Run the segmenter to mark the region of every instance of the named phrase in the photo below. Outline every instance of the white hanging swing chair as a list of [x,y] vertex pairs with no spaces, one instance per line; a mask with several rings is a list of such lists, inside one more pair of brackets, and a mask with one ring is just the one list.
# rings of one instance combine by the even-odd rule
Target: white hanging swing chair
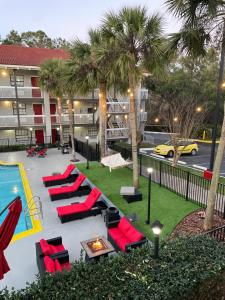
[[132,164],[132,161],[126,160],[122,157],[120,153],[118,153],[110,156],[104,157],[101,160],[101,164],[103,164],[105,166],[109,167],[110,173],[112,169],[122,168]]

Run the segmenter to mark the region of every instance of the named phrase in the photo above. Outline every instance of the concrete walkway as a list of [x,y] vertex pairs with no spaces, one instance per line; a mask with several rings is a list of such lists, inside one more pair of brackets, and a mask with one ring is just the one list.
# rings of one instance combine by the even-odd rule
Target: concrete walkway
[[[103,218],[99,215],[95,217],[91,217],[62,224],[57,216],[56,207],[74,202],[74,198],[52,202],[49,200],[47,189],[43,185],[41,179],[42,176],[50,175],[54,172],[61,172],[65,170],[66,166],[70,163],[71,155],[63,155],[56,149],[49,149],[47,157],[43,158],[33,157],[27,159],[25,151],[5,153],[0,153],[0,160],[7,162],[21,162],[24,164],[32,191],[34,196],[40,196],[43,207],[43,213],[44,217],[42,221],[43,231],[17,241],[9,245],[5,252],[5,255],[11,269],[0,282],[0,288],[2,289],[6,286],[9,288],[13,287],[17,289],[25,288],[27,282],[33,282],[38,271],[36,263],[35,243],[42,238],[48,239],[53,237],[62,236],[65,248],[69,251],[70,261],[74,261],[80,258],[80,254],[81,248],[80,241],[95,237],[99,235],[107,235],[106,227]],[[87,197],[78,197],[75,201],[82,201]],[[86,161],[77,153],[77,157],[82,162]],[[79,163],[77,165],[79,169]]]

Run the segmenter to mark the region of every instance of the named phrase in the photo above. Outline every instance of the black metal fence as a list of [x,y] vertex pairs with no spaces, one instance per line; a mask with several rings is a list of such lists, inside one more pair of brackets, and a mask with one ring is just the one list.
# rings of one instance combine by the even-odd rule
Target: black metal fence
[[[167,162],[139,153],[139,165],[140,175],[148,177],[147,168],[149,167],[153,167],[152,180],[157,183],[161,186],[165,187],[186,199],[187,201],[191,201],[195,203],[204,208],[205,208],[207,204],[208,194],[210,186],[210,181],[197,174],[196,174],[181,167],[175,167],[171,166],[169,162]],[[218,187],[216,200],[215,207],[215,213],[225,218],[225,185],[220,183],[219,182]],[[122,147],[116,144],[109,146],[114,150],[121,153],[125,160],[132,157],[131,149]]]
[[218,227],[208,231],[205,233],[203,234],[206,235],[207,235],[214,238],[219,242],[225,242],[225,225]]
[[87,144],[87,142],[79,141],[81,140],[74,139],[75,147],[75,151],[82,155],[83,157],[87,158],[91,161],[99,161],[100,159],[100,151],[99,144]]

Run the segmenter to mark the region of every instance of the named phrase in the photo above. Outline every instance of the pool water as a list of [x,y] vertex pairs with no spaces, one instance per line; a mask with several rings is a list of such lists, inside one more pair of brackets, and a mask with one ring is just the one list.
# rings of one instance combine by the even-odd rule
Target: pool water
[[[32,223],[30,217],[31,216],[26,216],[26,221],[25,218],[24,213],[24,209],[27,205],[26,197],[23,186],[21,175],[19,170],[19,166],[15,165],[9,166],[0,166],[0,212],[13,200],[18,196],[20,196],[22,203],[22,207],[23,209],[20,216],[19,221],[15,230],[14,234],[17,234],[25,231],[32,228]],[[0,217],[0,224],[2,224],[8,212],[8,210],[6,210]]]

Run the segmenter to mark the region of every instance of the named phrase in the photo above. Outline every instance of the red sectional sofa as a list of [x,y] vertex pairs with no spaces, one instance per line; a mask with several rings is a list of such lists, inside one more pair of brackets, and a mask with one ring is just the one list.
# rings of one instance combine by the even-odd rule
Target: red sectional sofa
[[46,271],[48,267],[46,267],[45,262],[45,257],[49,257],[50,259],[54,260],[58,259],[61,264],[65,264],[69,262],[69,255],[62,242],[62,237],[55,237],[57,238],[47,239],[49,240],[42,239],[38,242],[35,244],[36,248],[36,260],[40,275],[43,276]]
[[101,210],[96,204],[102,193],[96,188],[94,188],[83,203],[76,203],[69,205],[65,206],[57,207],[57,212],[60,219],[62,223],[78,219],[80,219],[91,216],[95,216],[101,213]]
[[74,182],[74,180],[78,177],[78,173],[75,173],[74,171],[76,167],[75,165],[71,164],[67,167],[67,168],[63,174],[59,174],[55,175],[42,177],[43,184],[47,187],[56,185],[60,185],[62,184]]
[[124,216],[120,220],[114,221],[108,224],[108,239],[117,251],[127,252],[132,248],[140,247],[142,245],[147,242],[147,241],[146,237],[135,228],[134,227]]
[[89,185],[82,185],[86,178],[86,176],[81,173],[79,175],[73,184],[74,185],[68,186],[64,186],[56,188],[50,188],[48,191],[51,201],[59,200],[73,197],[86,195],[90,193],[91,189]]

